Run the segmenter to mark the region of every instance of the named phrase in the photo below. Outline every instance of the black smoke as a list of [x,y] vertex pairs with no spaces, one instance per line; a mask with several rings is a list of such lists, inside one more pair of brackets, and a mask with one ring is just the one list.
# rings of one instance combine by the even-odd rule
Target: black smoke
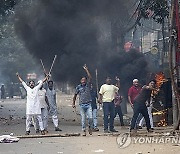
[[[86,63],[94,77],[95,68],[98,69],[100,83],[103,83],[106,76],[113,76],[111,77],[119,76],[121,79],[122,85],[126,86],[131,84],[133,78],[143,79],[145,77],[147,70],[147,64],[143,55],[136,51],[131,51],[127,53],[123,52],[118,53],[111,48],[112,42],[111,38],[101,38],[100,30],[102,34],[102,25],[98,26],[101,20],[110,25],[113,21],[120,21],[122,27],[124,20],[128,19],[128,13],[126,8],[123,4],[124,0],[39,0],[38,2],[34,0],[30,5],[22,7],[22,6],[17,7],[16,14],[16,21],[15,26],[17,34],[21,37],[30,53],[37,59],[43,59],[46,66],[50,66],[54,55],[58,56],[53,72],[54,79],[60,81],[67,81],[72,84],[76,84],[84,74],[82,67]],[[112,32],[110,28],[108,32]]]

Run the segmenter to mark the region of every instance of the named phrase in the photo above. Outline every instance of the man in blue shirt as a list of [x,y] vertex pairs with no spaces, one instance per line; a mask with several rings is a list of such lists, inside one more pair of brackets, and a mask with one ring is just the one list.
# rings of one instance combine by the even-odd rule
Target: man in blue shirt
[[86,136],[86,117],[88,117],[89,125],[89,134],[92,135],[92,130],[93,126],[92,121],[92,109],[91,104],[92,100],[90,90],[90,83],[92,76],[91,78],[91,74],[90,74],[86,65],[83,66],[83,67],[87,74],[88,76],[88,80],[86,77],[82,77],[80,81],[82,83],[80,84],[76,87],[76,89],[75,94],[74,94],[72,107],[75,108],[76,106],[75,107],[75,102],[78,94],[79,96],[79,102],[80,108],[81,120],[83,135],[84,136]]

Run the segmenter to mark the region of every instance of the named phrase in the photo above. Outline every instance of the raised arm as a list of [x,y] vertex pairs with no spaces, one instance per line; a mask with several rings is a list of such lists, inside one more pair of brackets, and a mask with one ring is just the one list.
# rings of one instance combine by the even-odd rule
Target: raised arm
[[49,74],[45,76],[45,77],[42,81],[43,83],[47,81],[49,79],[50,75]]
[[18,72],[17,71],[16,75],[21,83],[24,82],[20,76]]
[[86,63],[83,67],[86,72],[88,76],[88,82],[90,82],[92,78],[92,77],[89,71],[87,65],[86,67]]
[[17,71],[16,75],[21,83],[22,83],[23,87],[27,90],[28,88],[27,84],[23,81],[18,72]]
[[115,80],[117,81],[117,86],[120,90],[120,78],[116,76]]
[[35,87],[39,89],[42,87],[43,83],[47,81],[49,79],[49,75],[48,75],[42,80],[40,80],[39,84]]

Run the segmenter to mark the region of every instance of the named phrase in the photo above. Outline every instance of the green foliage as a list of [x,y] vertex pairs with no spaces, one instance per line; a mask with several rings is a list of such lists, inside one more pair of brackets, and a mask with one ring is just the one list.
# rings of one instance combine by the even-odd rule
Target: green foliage
[[11,11],[18,1],[19,0],[1,0],[0,3],[0,14],[1,16],[5,16],[5,15],[9,14],[10,10]]
[[156,22],[161,23],[163,22],[164,18],[167,18],[169,14],[169,11],[168,4],[167,0],[142,0],[141,5],[139,11],[141,12],[139,12],[141,17],[147,19],[153,18]]
[[24,46],[15,35],[14,36],[10,36],[2,39],[0,45],[0,56],[1,60],[0,65],[1,81],[2,79],[5,81],[16,82],[17,80],[15,73],[18,72],[25,78],[27,73],[29,73],[33,72],[37,70],[37,67],[35,62],[32,56],[29,54]]
[[0,84],[1,82],[5,83],[12,82],[17,82],[16,72],[20,72],[20,73],[25,80],[25,78],[27,73],[37,72],[37,65],[33,58],[28,52],[24,45],[18,38],[16,34],[14,29],[13,14],[9,15],[11,16],[4,16],[0,21],[0,60],[1,58],[0,65]]

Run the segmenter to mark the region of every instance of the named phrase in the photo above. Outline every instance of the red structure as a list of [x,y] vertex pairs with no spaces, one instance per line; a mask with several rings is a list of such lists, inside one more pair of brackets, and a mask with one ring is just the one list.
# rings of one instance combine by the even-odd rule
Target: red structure
[[179,4],[178,0],[175,0],[175,18],[176,22],[177,34],[177,46],[176,57],[176,61],[177,65],[180,65],[180,28],[179,13]]
[[133,49],[133,44],[130,40],[129,42],[125,43],[124,48],[124,49],[127,53],[132,47]]

